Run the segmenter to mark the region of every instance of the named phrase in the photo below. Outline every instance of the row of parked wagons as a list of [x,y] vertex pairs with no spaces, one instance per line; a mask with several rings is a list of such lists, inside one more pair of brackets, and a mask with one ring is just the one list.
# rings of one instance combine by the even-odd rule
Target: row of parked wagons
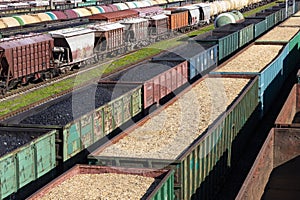
[[[91,100],[79,101],[81,97],[90,90],[75,91],[73,96],[65,96],[46,106],[42,106],[36,110],[36,114],[23,113],[4,122],[2,129],[11,141],[18,141],[20,136],[26,137],[26,131],[30,133],[31,142],[13,151],[5,149],[0,162],[1,168],[6,170],[1,170],[1,198],[5,198],[25,185],[45,174],[56,166],[61,168],[66,161],[75,160],[77,154],[116,129],[121,127],[126,122],[145,110],[149,110],[154,103],[158,103],[166,98],[158,94],[167,95],[182,89],[181,85],[189,82],[193,85],[188,87],[174,99],[158,109],[149,117],[141,121],[135,126],[113,138],[113,145],[109,142],[92,153],[88,158],[91,164],[155,168],[170,168],[174,170],[174,187],[167,187],[172,190],[169,194],[175,194],[176,199],[189,199],[204,182],[209,183],[208,187],[204,187],[200,195],[209,196],[214,192],[213,186],[220,182],[219,177],[224,176],[232,163],[233,150],[232,145],[245,124],[249,122],[250,116],[255,115],[255,119],[265,113],[286,77],[293,69],[294,64],[297,59],[299,46],[299,32],[290,30],[299,29],[297,22],[297,13],[276,27],[291,33],[278,44],[278,38],[265,39],[261,38],[249,47],[222,64],[212,72],[198,80],[192,78],[193,71],[200,76],[205,67],[208,71],[216,65],[220,52],[221,38],[215,41],[214,49],[196,48],[201,51],[183,61],[173,60],[174,56],[169,58],[170,52],[166,52],[154,58],[151,62],[142,63],[125,72],[109,77],[99,83],[105,88],[99,89],[99,85],[92,86],[91,92],[97,94],[98,90],[106,96],[113,96],[113,100],[107,99],[101,99],[100,94]],[[236,93],[236,96],[223,98],[229,98],[228,102],[224,102],[223,109],[217,110],[210,122],[206,121],[210,126],[199,131],[192,130],[195,134],[189,144],[185,144],[178,154],[171,158],[150,156],[141,158],[138,153],[134,152],[122,157],[122,154],[106,156],[102,152],[110,153],[109,148],[113,148],[115,153],[120,153],[118,147],[109,147],[122,143],[126,147],[120,151],[129,153],[125,148],[129,145],[137,150],[144,149],[138,145],[146,147],[153,144],[156,149],[160,147],[155,145],[172,144],[172,141],[180,141],[180,135],[175,136],[171,141],[163,140],[163,135],[155,143],[155,134],[145,133],[146,144],[139,140],[134,141],[130,136],[136,127],[142,127],[154,120],[158,120],[163,117],[161,113],[170,111],[179,100],[186,97],[191,100],[189,96],[191,90],[197,91],[198,87],[208,81],[208,85],[212,84],[207,80],[224,80],[224,94]],[[273,60],[263,64],[258,64],[261,68],[254,72],[240,71],[223,72],[222,68],[230,67],[230,62],[245,56],[249,59],[256,58],[261,55],[247,54],[253,47],[261,47],[266,46],[271,49],[273,45],[277,48],[277,52],[272,52]],[[61,105],[60,113],[55,114],[48,112],[51,107]],[[208,43],[192,42],[181,49],[184,49],[192,45],[196,45],[205,47]],[[79,108],[89,104],[90,112],[84,115]],[[270,13],[264,18],[266,27],[268,19],[280,10]],[[148,65],[158,65],[159,73],[155,70],[150,71]],[[139,74],[140,80],[130,80],[133,74]],[[234,87],[234,92],[225,93],[229,85]],[[217,89],[213,87],[210,90],[212,97]],[[123,143],[121,138],[129,138],[128,143]],[[188,120],[182,120],[181,125],[185,127]],[[270,34],[273,35],[279,30],[273,29]],[[33,127],[38,132],[36,136],[32,131]],[[147,73],[135,73],[147,69]],[[47,125],[39,124],[44,119]],[[180,48],[170,54],[177,54]],[[206,94],[200,94],[204,95],[203,100],[208,99]],[[152,77],[144,77],[152,72]],[[72,116],[62,121],[64,116]],[[163,150],[156,155],[163,155]],[[64,110],[70,113],[63,115]],[[95,108],[96,102],[101,102]],[[182,136],[185,140],[190,137]],[[186,55],[182,51],[179,55]],[[88,150],[95,150],[93,146]],[[269,49],[264,49],[266,54]],[[202,106],[195,103],[196,107]],[[237,35],[237,41],[241,41]],[[37,137],[39,133],[43,137]],[[13,146],[19,146],[17,142]],[[173,176],[172,172],[167,176]],[[283,17],[278,23],[286,18]],[[247,66],[246,70],[252,68]],[[224,36],[223,41],[227,41]],[[148,88],[153,88],[147,92]],[[20,132],[16,132],[16,127]],[[53,111],[58,109],[54,107]]]
[[[299,171],[298,173],[299,165],[300,145],[299,136],[300,132],[299,127],[299,101],[300,87],[299,82],[294,85],[290,92],[288,97],[283,106],[275,122],[275,127],[271,129],[253,165],[238,194],[236,199],[241,199],[245,200],[266,198],[267,199],[273,199],[285,197],[285,198],[292,199],[298,198],[299,194],[299,185],[297,184],[299,179]],[[300,70],[297,75],[300,77]]]
[[[54,22],[64,20],[70,20],[76,18],[82,18],[94,15],[101,13],[108,13],[128,10],[133,9],[143,8],[155,6],[159,6],[163,8],[170,7],[179,7],[185,4],[181,1],[170,2],[164,1],[158,1],[160,2],[152,1],[135,1],[131,2],[119,3],[114,4],[74,8],[70,9],[57,9],[53,11],[50,11],[32,14],[17,15],[10,17],[4,17],[0,18],[0,28],[25,27],[33,24],[40,23],[46,24],[50,22]],[[258,0],[253,0],[244,2],[229,1],[217,1],[209,3],[199,3],[206,8],[204,15],[207,15],[206,18],[210,19],[210,18],[219,14],[220,13],[232,10],[239,10],[250,5],[256,4],[262,1]],[[117,13],[114,15],[118,15]],[[171,6],[164,6],[169,5]]]
[[[102,13],[91,16],[86,19],[73,19],[76,21],[66,21],[54,24],[50,23],[45,26],[42,24],[38,24],[27,27],[18,28],[14,30],[2,30],[2,36],[5,37],[9,36],[9,39],[3,39],[0,44],[1,48],[4,52],[0,59],[3,64],[0,68],[2,72],[0,79],[0,92],[4,93],[8,90],[17,86],[21,83],[25,84],[36,79],[43,79],[55,76],[75,67],[86,65],[88,63],[98,62],[107,56],[117,55],[149,44],[156,41],[166,38],[181,31],[185,31],[199,26],[199,25],[208,23],[210,17],[208,7],[201,4],[194,4],[193,6],[185,7],[179,7],[168,11],[167,15],[163,14],[164,10],[159,7],[151,7],[119,11],[106,13]],[[61,26],[75,26],[75,24],[85,24],[86,28],[79,28],[61,29],[54,31],[49,30],[57,29]],[[51,32],[47,34],[23,36],[19,34],[27,34],[32,31],[37,32],[43,32],[47,30]],[[63,12],[59,11],[54,11],[48,16],[60,16],[60,18],[67,18]],[[19,36],[12,38],[13,34],[18,34]],[[252,31],[251,26],[248,31]],[[12,47],[17,48],[14,51]]]

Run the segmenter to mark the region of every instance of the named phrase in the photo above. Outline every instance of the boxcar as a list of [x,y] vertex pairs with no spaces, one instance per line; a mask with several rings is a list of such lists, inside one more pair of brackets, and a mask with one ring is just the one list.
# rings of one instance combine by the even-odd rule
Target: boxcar
[[35,127],[46,127],[50,129],[58,130],[57,138],[61,141],[57,144],[58,148],[57,153],[60,158],[61,163],[69,159],[107,135],[141,112],[141,86],[137,85],[128,85],[124,84],[120,85],[110,84],[104,85],[93,85],[75,91],[45,105],[42,105],[34,109],[34,112],[29,111],[6,120],[5,122],[16,126]]
[[143,84],[143,108],[146,109],[152,105],[157,104],[164,98],[186,83],[187,83],[188,79],[188,68],[186,60],[180,60],[178,61],[168,61],[146,62],[142,63],[135,66],[125,71],[111,75],[100,82],[101,83],[115,83],[119,84],[126,83],[134,83]]
[[188,28],[188,12],[187,10],[181,11],[183,10],[179,10],[169,9],[171,10],[166,10],[165,13],[168,17],[168,29],[171,31],[180,31],[185,32],[186,28],[187,26]]
[[[135,167],[148,167],[156,169],[163,168],[171,168],[175,170],[175,189],[176,199],[190,199],[193,194],[199,186],[203,186],[205,183],[210,184],[203,187],[205,191],[202,191],[203,199],[208,198],[214,191],[210,189],[222,182],[220,177],[225,175],[230,165],[231,151],[232,142],[237,137],[239,132],[258,105],[258,78],[232,78],[210,77],[206,76],[195,83],[177,96],[160,109],[141,121],[133,127],[125,131],[98,149],[91,153],[88,157],[90,164],[95,164],[112,166]],[[218,109],[214,111],[210,110],[213,115],[209,117],[205,109],[220,107],[216,105],[211,107],[209,102],[218,104],[222,104],[223,109]],[[226,98],[228,102],[223,102]],[[222,96],[221,91],[225,92]],[[193,97],[194,101],[190,101]],[[195,114],[199,111],[199,115]]]
[[[97,190],[97,194],[91,194],[90,188],[91,184],[81,184],[80,188],[77,192],[87,192],[92,195],[106,197],[107,191],[117,199],[140,199],[151,200],[174,199],[174,172],[170,170],[136,169],[115,167],[92,166],[86,165],[77,165],[72,168],[29,197],[32,200],[39,199],[48,195],[48,194],[59,186],[64,187],[62,184],[68,182],[70,187],[77,184],[74,179],[85,176],[92,177],[95,175],[95,180],[103,180],[103,182],[95,181],[100,190]],[[88,181],[89,178],[82,178],[81,181]],[[99,186],[100,182],[105,183],[104,187]],[[64,197],[71,194],[67,192]],[[77,193],[72,191],[73,196]],[[137,194],[141,194],[141,196],[137,196]]]
[[39,178],[51,170],[56,167],[56,152],[55,143],[56,131],[54,130],[22,128],[0,127],[0,138],[1,142],[0,149],[0,180],[1,184],[0,189],[0,200],[7,197],[29,183]]
[[153,61],[178,61],[182,60],[182,61],[186,60],[188,63],[188,67],[189,81],[191,81],[196,78],[200,76],[199,75],[203,76],[205,74],[213,68],[217,66],[218,59],[217,54],[217,45],[209,44],[204,44],[202,45],[194,43],[188,43],[190,44],[183,45],[176,48],[171,51],[167,51],[160,54],[152,58]]

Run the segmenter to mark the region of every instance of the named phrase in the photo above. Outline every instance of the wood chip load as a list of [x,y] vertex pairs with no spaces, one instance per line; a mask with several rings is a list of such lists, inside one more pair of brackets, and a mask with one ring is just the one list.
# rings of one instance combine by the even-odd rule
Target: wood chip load
[[233,59],[232,59],[221,67],[216,70],[218,72],[259,72],[261,71],[277,57],[280,51],[283,47],[282,45],[253,45],[248,48],[239,54]]
[[93,155],[102,156],[126,157],[137,158],[171,159],[176,159],[186,148],[208,128],[208,126],[220,116],[239,94],[249,81],[249,79],[217,78],[205,78],[200,82],[184,94],[177,100],[156,115],[152,117],[117,142],[110,145],[102,151],[97,152]]
[[258,39],[257,41],[276,41],[287,42],[291,40],[297,33],[299,30],[299,28],[297,27],[276,27]]
[[39,200],[69,200],[73,199],[88,200],[96,200],[103,199],[107,200],[128,199],[141,199],[147,191],[155,179],[151,177],[146,177],[137,175],[123,174],[106,173],[102,174],[77,174],[67,179],[60,184],[53,188]]
[[[289,18],[279,25],[284,26],[299,26],[300,28],[300,17],[291,17]],[[299,14],[300,16],[300,13]]]

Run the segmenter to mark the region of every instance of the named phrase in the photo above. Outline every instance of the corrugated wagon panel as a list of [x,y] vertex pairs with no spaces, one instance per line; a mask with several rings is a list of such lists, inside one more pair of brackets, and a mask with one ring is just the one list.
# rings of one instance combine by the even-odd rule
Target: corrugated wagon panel
[[37,159],[36,166],[36,178],[38,178],[42,176],[48,172],[56,166],[56,150],[55,143],[56,131],[51,131],[50,133],[38,139],[35,143],[35,147],[36,161]]
[[14,154],[11,154],[4,157],[0,158],[0,168],[3,170],[0,170],[0,187],[1,185],[0,193],[0,197],[1,199],[6,197],[15,192],[18,190],[18,186],[17,177],[18,179],[17,172],[17,163],[16,158]]

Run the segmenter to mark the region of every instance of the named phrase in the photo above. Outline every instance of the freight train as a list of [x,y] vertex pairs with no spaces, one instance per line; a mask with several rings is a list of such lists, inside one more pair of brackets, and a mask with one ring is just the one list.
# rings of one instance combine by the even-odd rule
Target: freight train
[[[35,15],[28,15],[16,16],[9,18],[1,18],[3,26],[18,26],[18,24],[26,24],[30,23],[30,27],[25,26],[20,29],[16,29],[14,33],[29,33],[33,31],[37,32],[56,29],[65,25],[69,26],[86,24],[92,22],[96,22],[84,28],[75,28],[64,30],[51,31],[47,34],[22,36],[18,36],[2,40],[0,44],[3,53],[1,57],[0,92],[4,93],[21,83],[26,84],[31,81],[47,79],[74,68],[101,60],[109,55],[117,55],[133,49],[141,47],[161,39],[170,37],[169,35],[179,31],[183,32],[209,22],[212,16],[218,13],[232,8],[228,6],[218,10],[218,12],[212,11],[214,3],[208,4],[201,3],[190,6],[186,6],[164,10],[159,7],[153,7],[126,9],[121,6],[121,11],[116,11],[110,10],[103,6],[100,8],[80,8],[72,10],[46,12]],[[39,19],[45,20],[48,24],[40,30]],[[61,19],[61,22],[51,23],[47,21]],[[11,36],[12,32],[9,27],[7,34]],[[4,35],[6,30],[2,29]]]
[[[96,107],[89,105],[94,103],[84,99],[84,103],[75,99],[90,91],[85,89],[70,99],[70,95],[60,100],[68,103],[60,103],[58,99],[45,107],[41,106],[34,112],[28,111],[5,121],[1,130],[7,138],[30,142],[20,148],[21,142],[2,146],[11,148],[3,148],[0,166],[10,171],[1,171],[1,198],[5,198],[29,183],[41,177],[55,167],[61,167],[67,162],[75,158],[81,152],[94,144],[100,139],[116,130],[154,104],[158,103],[173,92],[181,88],[182,84],[193,83],[192,87],[189,87],[175,99],[165,105],[137,125],[143,126],[153,119],[160,119],[160,110],[174,107],[177,99],[187,94],[191,88],[196,88],[208,80],[223,79],[231,86],[240,81],[243,86],[236,89],[238,99],[227,102],[230,106],[226,112],[218,111],[218,116],[207,133],[197,133],[193,137],[191,146],[187,145],[179,155],[168,160],[152,157],[146,159],[129,157],[135,155],[130,153],[128,157],[112,156],[107,157],[100,152],[112,145],[109,142],[88,157],[90,164],[96,164],[154,168],[163,166],[175,170],[174,184],[171,188],[177,199],[189,199],[200,185],[208,184],[200,189],[200,193],[204,198],[213,194],[214,188],[221,180],[235,160],[235,151],[241,147],[235,142],[240,136],[245,124],[251,127],[265,114],[288,75],[296,66],[298,57],[299,32],[293,32],[299,27],[298,12],[288,19],[286,15],[279,14],[286,8],[277,9],[276,6],[267,16],[248,19],[252,24],[252,36],[256,33],[265,32],[284,20],[278,27],[281,31],[275,29],[270,33],[273,37],[269,38],[267,34],[248,47],[231,59],[220,64],[220,55],[224,61],[220,49],[230,49],[228,56],[233,52],[228,40],[233,41],[226,34],[212,42],[210,36],[206,39],[213,43],[213,47],[203,39],[192,38],[204,47],[190,54],[185,51],[197,43],[188,44],[171,52],[164,52],[146,63],[138,64],[140,71],[145,71],[145,65],[151,73],[151,66],[164,66],[159,73],[139,80],[130,80],[121,74],[121,79],[116,75],[109,77],[99,85],[94,85],[96,89],[95,97]],[[262,52],[270,53],[274,47],[276,51],[272,57],[272,61],[259,64],[260,68],[250,72],[251,67],[232,68],[240,66],[231,63],[235,60],[241,60],[250,59],[248,55],[258,58],[253,52],[260,53],[257,49],[264,48],[266,43],[268,47]],[[135,130],[132,128],[122,133],[112,140],[117,144],[129,145],[137,150],[139,145],[143,144],[147,147],[153,145],[157,147],[152,135],[145,135],[144,141],[147,140],[147,144],[135,142],[131,140],[126,144],[119,140]],[[238,50],[240,44],[244,44],[242,34],[236,33],[235,42]],[[280,39],[274,33],[279,32],[280,36],[282,32],[291,33]],[[88,105],[89,111],[75,110],[83,107]],[[105,98],[114,91],[113,100]],[[40,48],[46,50],[47,44],[41,44]],[[209,76],[201,77],[206,73],[213,69]],[[192,132],[189,132],[185,139],[191,137]],[[115,86],[114,80],[118,80],[119,86]],[[169,136],[170,141],[176,141],[176,139]],[[31,137],[25,139],[30,131]],[[207,149],[210,145],[214,144],[212,149]],[[38,133],[33,135],[32,128]],[[229,32],[225,25],[224,31]],[[52,114],[53,110],[60,113]],[[177,148],[184,143],[175,145]],[[73,103],[76,109],[72,111]],[[240,72],[236,69],[245,69]],[[278,20],[276,16],[283,17]],[[61,105],[60,109],[54,108]],[[220,78],[220,74],[226,77]],[[65,121],[61,120],[67,117]]]

